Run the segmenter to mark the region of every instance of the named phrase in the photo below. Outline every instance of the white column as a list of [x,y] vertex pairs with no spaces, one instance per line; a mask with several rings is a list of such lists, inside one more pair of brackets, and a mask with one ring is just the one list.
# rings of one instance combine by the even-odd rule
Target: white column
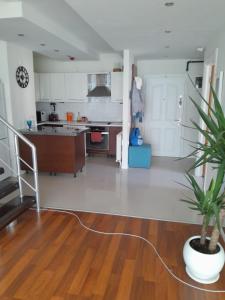
[[132,65],[134,62],[134,58],[130,51],[130,50],[125,49],[123,55],[123,64],[124,68],[123,77],[123,131],[122,152],[122,169],[128,169],[128,157],[129,137],[131,124],[130,105],[131,105],[130,98],[130,92],[132,80]]

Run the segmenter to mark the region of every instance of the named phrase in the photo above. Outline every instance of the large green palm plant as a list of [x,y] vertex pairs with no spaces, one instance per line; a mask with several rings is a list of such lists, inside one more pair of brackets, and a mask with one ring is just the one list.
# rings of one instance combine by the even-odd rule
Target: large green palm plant
[[198,210],[203,216],[203,223],[200,244],[205,245],[208,226],[211,220],[215,217],[215,224],[211,236],[209,247],[209,252],[215,252],[218,241],[224,215],[225,203],[224,191],[222,191],[222,187],[225,173],[225,115],[215,92],[213,88],[211,88],[213,99],[212,107],[202,98],[208,109],[208,114],[203,109],[195,100],[191,99],[199,114],[204,125],[204,129],[202,129],[200,125],[195,122],[192,122],[194,127],[204,138],[205,142],[198,142],[194,147],[194,151],[188,156],[195,156],[196,160],[192,168],[196,168],[210,162],[217,171],[216,180],[212,179],[207,191],[204,191],[198,184],[192,175],[191,176],[188,172],[187,177],[191,186],[195,196],[195,200],[182,200],[191,205],[191,209]]
[[225,116],[222,108],[215,92],[213,88],[211,90],[213,95],[213,99],[214,109],[202,98],[207,105],[209,114],[204,111],[201,106],[196,103],[192,98],[190,98],[192,102],[196,108],[206,128],[202,129],[196,122],[192,122],[195,128],[203,135],[205,139],[205,143],[198,142],[196,147],[194,151],[190,155],[200,156],[196,161],[193,167],[195,168],[204,164],[208,163],[212,163],[218,166],[225,161]]

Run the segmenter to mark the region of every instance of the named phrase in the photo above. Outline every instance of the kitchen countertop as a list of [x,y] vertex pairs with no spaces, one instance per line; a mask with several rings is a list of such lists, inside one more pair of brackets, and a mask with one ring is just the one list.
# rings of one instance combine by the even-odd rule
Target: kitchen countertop
[[79,122],[75,121],[69,122],[65,120],[59,120],[61,121],[50,122],[52,121],[47,121],[39,123],[38,125],[60,125],[77,126],[84,126],[91,127],[95,126],[110,127],[122,127],[122,122],[109,122],[105,121],[101,122],[92,121],[86,122]]
[[[89,129],[85,127],[82,130],[81,128],[69,127],[47,127],[43,126],[44,124],[38,128],[39,129],[33,128],[32,129],[32,130],[25,129],[20,131],[22,134],[31,135],[48,135],[65,136],[77,136],[87,131]],[[58,122],[57,124],[59,125]],[[46,122],[45,124],[47,124]]]

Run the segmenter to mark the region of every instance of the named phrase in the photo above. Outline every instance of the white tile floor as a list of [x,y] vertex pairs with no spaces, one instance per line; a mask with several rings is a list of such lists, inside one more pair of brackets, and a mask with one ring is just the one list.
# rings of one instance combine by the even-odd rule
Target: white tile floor
[[83,173],[78,173],[78,178],[73,178],[73,176],[68,174],[59,174],[55,177],[44,173],[40,174],[41,205],[45,207],[49,207],[69,209],[80,211],[95,212],[157,219],[193,223],[199,223],[199,218],[196,213],[188,209],[185,203],[178,201],[189,191],[175,182],[184,183],[184,170],[190,166],[191,160],[176,161],[172,158],[153,158],[151,170],[141,169],[120,170],[113,160],[101,157],[92,157],[87,159],[87,163]]

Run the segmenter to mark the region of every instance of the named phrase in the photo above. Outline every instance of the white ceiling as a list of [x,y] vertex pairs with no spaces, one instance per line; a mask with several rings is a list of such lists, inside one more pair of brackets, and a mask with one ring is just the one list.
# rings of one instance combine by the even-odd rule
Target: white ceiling
[[[100,53],[105,52],[112,52],[113,50],[109,44],[97,34],[93,28],[89,25],[69,6],[62,0],[24,0],[20,1],[6,0],[0,0],[0,39],[17,43],[31,49],[35,52],[57,59],[68,60],[68,55],[80,60],[98,59]],[[22,3],[22,14],[15,4]],[[18,37],[18,33],[23,33],[25,37]],[[60,50],[59,52],[54,52],[55,49]],[[39,45],[45,43],[44,47]]]
[[[166,0],[65,0],[81,17],[99,33],[101,37],[107,41],[115,50],[129,49],[133,50],[136,56],[150,58],[161,58],[165,57],[174,58],[198,58],[203,55],[197,52],[196,48],[200,46],[204,47],[215,32],[225,26],[225,0],[174,0],[174,7],[164,7]],[[171,34],[164,34],[166,29],[172,30]],[[165,48],[165,46],[170,46],[170,48]]]
[[[176,3],[173,7],[165,7],[166,0],[20,0],[0,0],[0,39],[14,42],[25,46],[36,52],[58,59],[67,60],[69,55],[74,56],[78,59],[97,59],[100,53],[118,51],[125,49],[131,49],[137,58],[149,58],[153,59],[172,58],[196,59],[202,57],[203,53],[196,51],[196,47],[205,47],[211,37],[219,31],[225,28],[225,0],[167,0]],[[12,6],[19,1],[23,6],[21,14]],[[5,13],[2,4],[12,5]],[[24,33],[25,37],[18,37],[17,33]],[[167,35],[164,30],[172,30]],[[43,47],[39,46],[41,43],[47,44]],[[54,48],[61,51],[55,53]]]

